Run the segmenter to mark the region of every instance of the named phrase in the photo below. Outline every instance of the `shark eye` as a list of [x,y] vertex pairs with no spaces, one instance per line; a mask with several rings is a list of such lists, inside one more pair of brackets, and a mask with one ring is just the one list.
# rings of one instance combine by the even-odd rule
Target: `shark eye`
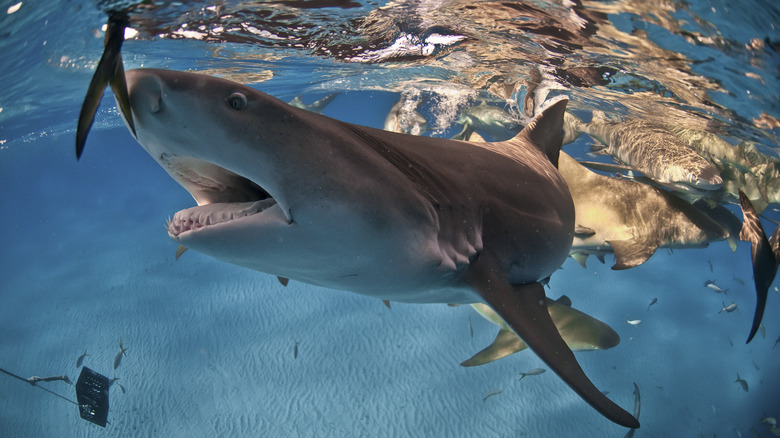
[[247,99],[245,95],[239,92],[235,92],[228,97],[228,102],[231,107],[236,110],[240,110],[244,109],[247,105]]

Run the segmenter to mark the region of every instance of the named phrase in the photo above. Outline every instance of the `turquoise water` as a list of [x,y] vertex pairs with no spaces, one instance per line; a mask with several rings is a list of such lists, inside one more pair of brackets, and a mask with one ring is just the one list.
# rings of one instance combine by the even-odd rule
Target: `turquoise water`
[[[390,310],[377,299],[295,283],[283,287],[275,277],[229,265],[190,251],[175,261],[176,247],[163,228],[166,217],[195,203],[137,144],[122,123],[109,92],[105,97],[80,162],[74,156],[75,124],[83,97],[102,49],[103,11],[93,2],[24,2],[15,13],[6,12],[17,1],[0,2],[0,47],[4,60],[0,109],[0,367],[24,377],[67,374],[75,382],[77,358],[87,349],[84,365],[119,381],[111,390],[110,424],[105,430],[81,420],[74,405],[6,375],[0,375],[0,436],[529,436],[623,436],[626,430],[601,417],[551,372],[518,380],[521,373],[545,365],[529,350],[475,369],[457,365],[492,342],[497,329],[466,306],[394,304]],[[754,40],[780,42],[780,12],[773,2],[628,2],[586,3],[569,16],[570,7],[535,1],[522,8],[493,2],[383,3],[368,1],[335,8],[325,2],[223,3],[219,17],[204,2],[164,5],[138,14],[131,26],[140,32],[123,47],[124,66],[201,70],[240,81],[287,101],[300,94],[308,102],[339,91],[324,115],[379,128],[399,95],[415,96],[434,136],[454,136],[458,111],[485,99],[490,85],[519,81],[515,94],[490,101],[518,116],[528,79],[538,74],[550,79],[549,96],[568,95],[576,112],[609,111],[617,115],[705,128],[732,143],[751,140],[765,154],[777,157],[779,128],[770,123],[780,116],[780,55],[769,45],[748,49]],[[609,324],[620,334],[621,344],[611,350],[576,353],[588,376],[617,403],[632,412],[634,381],[642,391],[641,427],[634,436],[772,436],[762,417],[780,415],[779,293],[771,287],[762,329],[750,345],[744,345],[755,306],[749,245],[742,241],[733,253],[726,242],[715,242],[705,249],[659,250],[646,264],[617,272],[591,258],[585,270],[570,258],[552,278],[548,296],[569,295],[575,307]],[[582,159],[593,140],[583,136],[564,149]],[[59,381],[39,385],[75,400],[73,387]],[[216,30],[249,22],[268,33]],[[548,35],[538,23],[574,30],[587,21],[582,31]],[[116,371],[111,365],[121,339],[129,351]],[[780,217],[771,205],[764,213],[767,231]],[[387,50],[410,35],[419,38],[405,50]],[[727,297],[702,286],[709,279],[728,290]],[[732,300],[739,305],[735,313],[717,312]],[[207,37],[180,32],[202,26]],[[584,80],[593,76],[584,66],[601,73],[594,85]],[[747,393],[736,381],[737,374],[749,384]]]

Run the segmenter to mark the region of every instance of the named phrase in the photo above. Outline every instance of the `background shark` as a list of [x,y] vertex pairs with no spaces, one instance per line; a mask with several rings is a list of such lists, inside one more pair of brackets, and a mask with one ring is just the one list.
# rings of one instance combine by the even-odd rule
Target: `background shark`
[[[666,191],[644,184],[629,180],[601,175],[588,169],[562,151],[559,162],[560,172],[568,183],[575,205],[577,224],[571,254],[584,268],[588,255],[595,255],[601,258],[608,253],[614,253],[616,261],[612,269],[628,269],[644,263],[659,247],[680,248],[704,247],[711,242],[725,239],[731,236],[736,240],[736,235],[702,211]],[[734,216],[734,222],[740,223]]]

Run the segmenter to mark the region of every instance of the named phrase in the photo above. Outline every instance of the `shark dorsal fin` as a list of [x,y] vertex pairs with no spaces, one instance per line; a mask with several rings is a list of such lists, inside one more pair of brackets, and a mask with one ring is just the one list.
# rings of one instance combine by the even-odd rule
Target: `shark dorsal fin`
[[564,134],[563,127],[563,119],[568,99],[564,97],[549,106],[530,122],[516,137],[523,137],[532,143],[557,167]]

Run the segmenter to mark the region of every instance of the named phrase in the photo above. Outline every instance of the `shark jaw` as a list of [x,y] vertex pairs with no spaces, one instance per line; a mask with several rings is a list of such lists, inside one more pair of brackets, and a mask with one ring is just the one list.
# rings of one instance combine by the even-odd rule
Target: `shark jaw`
[[[292,211],[281,194],[280,185],[275,184],[266,177],[263,166],[250,166],[254,162],[262,162],[266,159],[255,150],[240,150],[240,160],[234,156],[227,156],[221,161],[213,158],[220,141],[230,141],[224,132],[216,133],[214,138],[205,138],[191,133],[198,130],[178,129],[190,121],[175,117],[186,113],[180,110],[182,106],[191,105],[191,120],[200,120],[196,112],[199,107],[196,102],[188,102],[186,92],[176,88],[177,82],[168,80],[162,71],[155,75],[130,70],[127,75],[131,98],[132,113],[142,127],[134,136],[170,176],[192,195],[198,206],[179,211],[167,221],[166,226],[169,236],[182,244],[209,237],[227,229],[228,224],[241,221],[259,226],[264,224],[289,225],[293,223]],[[237,98],[236,102],[226,102],[227,111],[237,112],[234,107],[239,104],[246,104],[246,97],[239,93],[232,93],[229,98]],[[273,196],[265,186],[271,187],[278,196]],[[242,160],[246,166],[235,165]],[[213,118],[215,114],[210,112],[207,117]],[[193,84],[181,84],[190,88]],[[234,114],[225,114],[226,119]]]
[[186,240],[188,233],[208,232],[213,227],[218,227],[233,221],[281,223],[292,224],[292,218],[289,214],[289,209],[285,210],[272,196],[256,183],[225,169],[207,162],[187,157],[163,155],[160,160],[168,173],[188,191],[197,202],[198,206],[179,211],[166,221],[166,226],[169,236],[176,241]]

